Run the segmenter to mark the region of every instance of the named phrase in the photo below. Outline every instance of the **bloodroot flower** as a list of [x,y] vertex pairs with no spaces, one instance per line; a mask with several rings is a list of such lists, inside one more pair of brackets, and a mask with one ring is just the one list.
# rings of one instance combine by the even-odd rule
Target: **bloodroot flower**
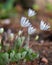
[[34,33],[35,33],[36,29],[37,28],[33,28],[31,25],[29,28],[28,26],[28,34],[30,34],[30,35]]
[[26,27],[30,26],[29,19],[28,21],[26,17],[22,17],[21,19],[21,23],[20,21],[22,27]]
[[29,9],[28,12],[28,16],[30,17],[36,15],[36,12],[31,9]]
[[43,22],[45,21],[41,20],[40,25],[40,29],[42,30],[46,30],[50,28],[51,27],[47,24]]

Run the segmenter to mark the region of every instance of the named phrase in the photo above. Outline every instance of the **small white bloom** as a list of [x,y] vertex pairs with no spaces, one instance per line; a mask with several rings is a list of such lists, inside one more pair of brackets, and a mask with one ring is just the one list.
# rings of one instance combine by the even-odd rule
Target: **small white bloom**
[[0,28],[0,33],[3,33],[4,32],[4,28]]
[[29,27],[28,28],[28,34],[33,34],[36,30],[36,28],[34,28],[31,26]]
[[20,21],[22,27],[26,27],[30,26],[29,19],[28,21],[26,17],[22,17],[21,19],[21,23]]
[[12,40],[14,39],[14,33],[10,33],[9,35],[9,39]]
[[28,12],[28,16],[30,17],[36,15],[36,12],[31,9],[29,9]]
[[36,34],[35,40],[38,40],[39,38],[38,34],[37,36]]
[[19,36],[24,32],[22,30],[19,30],[18,34]]
[[50,28],[50,26],[43,22],[45,21],[41,20],[40,25],[40,29],[42,30],[46,30]]

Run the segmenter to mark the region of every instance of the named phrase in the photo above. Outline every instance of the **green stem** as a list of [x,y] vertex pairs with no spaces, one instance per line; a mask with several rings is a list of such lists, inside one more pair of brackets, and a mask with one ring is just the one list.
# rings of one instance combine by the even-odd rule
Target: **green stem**
[[30,35],[28,35],[27,39],[27,43],[26,41],[28,47],[29,47]]

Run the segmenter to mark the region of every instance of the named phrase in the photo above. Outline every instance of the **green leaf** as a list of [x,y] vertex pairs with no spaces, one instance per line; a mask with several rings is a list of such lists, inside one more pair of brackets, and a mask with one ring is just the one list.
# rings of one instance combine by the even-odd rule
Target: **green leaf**
[[9,62],[9,55],[6,51],[6,53],[0,53],[0,65],[7,65]]
[[39,57],[39,54],[35,53],[32,53],[30,58],[32,59],[30,60],[33,60]]
[[10,59],[14,59],[13,58],[15,55],[15,51],[13,50],[10,54]]
[[22,45],[22,41],[20,37],[18,39],[18,46],[21,47]]
[[16,61],[22,60],[21,59],[21,53],[17,53],[16,55],[15,53],[15,57]]
[[28,49],[28,53],[30,54],[34,52],[33,51],[32,49]]
[[24,38],[23,37],[19,37],[15,40],[14,45],[14,49],[19,49],[23,44]]
[[25,52],[22,52],[22,59],[24,59],[27,53],[27,51],[23,51]]

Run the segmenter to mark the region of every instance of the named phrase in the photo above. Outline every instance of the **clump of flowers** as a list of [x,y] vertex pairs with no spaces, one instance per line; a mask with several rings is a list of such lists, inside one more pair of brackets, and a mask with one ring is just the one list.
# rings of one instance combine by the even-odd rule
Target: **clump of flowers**
[[[17,33],[16,38],[15,35],[15,34],[10,31],[12,30],[8,30],[7,34],[5,34],[5,35],[7,39],[5,41],[8,39],[10,39],[9,43],[10,42],[12,41],[10,40],[14,40],[14,42],[11,43],[13,43],[13,47],[9,49],[5,50],[4,51],[5,48],[5,47],[2,42],[0,45],[0,50],[1,54],[0,52],[0,65],[7,65],[11,62],[15,62],[19,65],[20,65],[21,60],[22,61],[25,63],[27,61],[32,61],[37,58],[39,57],[39,53],[37,53],[33,50],[30,48],[29,47],[30,35],[34,34],[35,32],[36,34],[37,29],[33,27],[29,20],[25,17],[22,17],[20,21],[21,26],[23,27],[27,27],[28,33],[27,31],[28,34],[27,39],[27,43],[24,45],[23,45],[25,41],[26,37],[25,36],[21,36],[21,35],[23,32],[23,30],[19,30],[18,35]],[[50,26],[45,23],[43,22],[45,21],[41,21],[40,24],[40,30],[46,30],[50,28]],[[28,16],[30,17],[35,15],[37,13],[31,9],[29,9],[28,12]],[[0,28],[0,33],[3,33],[4,32],[4,28]],[[37,35],[36,40],[39,38]],[[1,53],[1,51],[2,49],[3,51]],[[14,38],[14,36],[15,37],[15,41]],[[6,33],[6,32],[5,31],[5,33]],[[3,62],[3,60],[4,60],[4,61]]]
[[[22,27],[27,27],[28,29],[28,37],[27,38],[28,42],[27,42],[29,46],[30,35],[34,34],[35,32],[36,34],[37,29],[33,27],[29,20],[25,17],[22,17],[20,23]],[[42,20],[41,20],[40,24],[39,28],[40,26],[40,30],[45,31],[47,31],[50,27],[51,26],[47,24]],[[32,16],[36,15],[36,12],[33,10],[29,8],[28,13],[28,17],[32,17]],[[36,41],[39,37],[38,34],[35,38]]]

